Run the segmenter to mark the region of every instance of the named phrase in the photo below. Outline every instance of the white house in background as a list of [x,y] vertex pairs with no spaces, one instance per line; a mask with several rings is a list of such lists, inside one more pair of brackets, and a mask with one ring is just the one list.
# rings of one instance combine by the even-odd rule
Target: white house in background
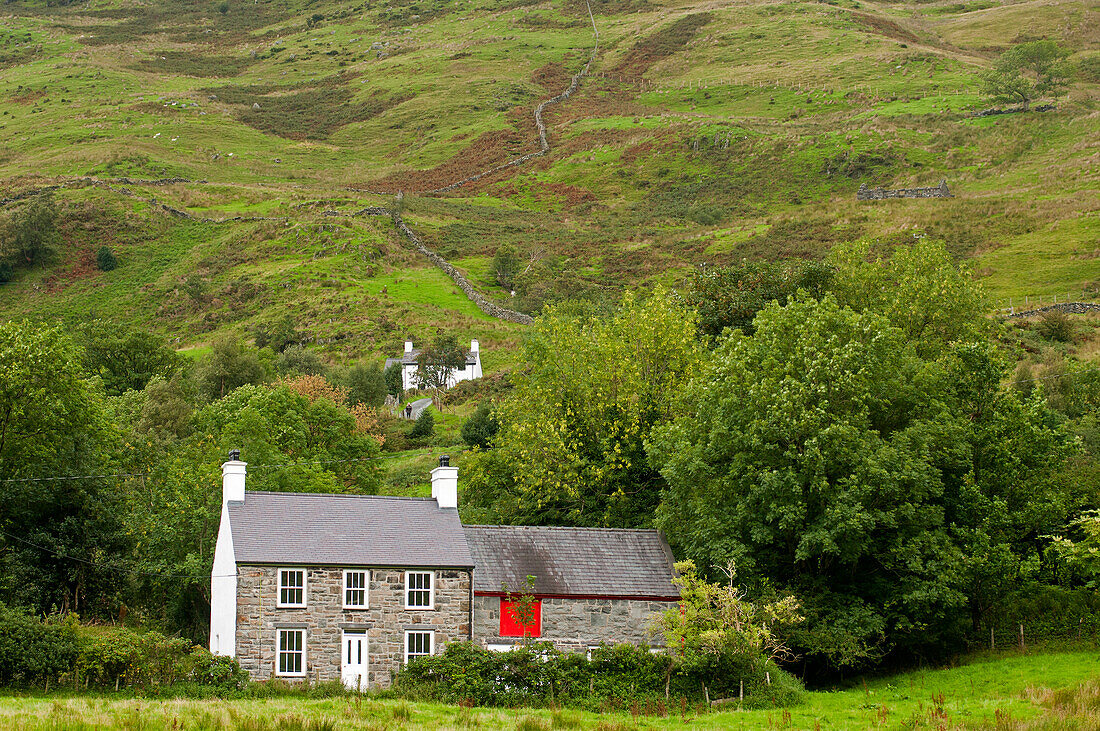
[[[413,341],[405,341],[403,357],[386,359],[385,368],[398,364],[402,367],[402,377],[403,389],[407,391],[421,388],[418,376],[420,350],[413,348]],[[470,349],[466,357],[466,361],[464,366],[452,369],[447,380],[447,388],[451,388],[459,382],[481,378],[483,374],[478,340],[474,339],[470,344]]]

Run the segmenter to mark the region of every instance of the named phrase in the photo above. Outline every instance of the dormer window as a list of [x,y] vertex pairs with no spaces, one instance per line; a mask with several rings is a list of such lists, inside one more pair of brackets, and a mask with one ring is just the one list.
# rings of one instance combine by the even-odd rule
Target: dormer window
[[281,608],[306,608],[306,581],[304,569],[278,569],[278,599],[277,606]]

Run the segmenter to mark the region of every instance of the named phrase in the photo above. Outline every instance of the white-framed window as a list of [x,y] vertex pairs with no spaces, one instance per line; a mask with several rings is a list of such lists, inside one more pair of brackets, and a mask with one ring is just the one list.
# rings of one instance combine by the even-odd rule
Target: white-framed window
[[277,606],[283,608],[302,608],[306,606],[306,573],[304,569],[278,569],[278,597]]
[[365,570],[344,570],[343,608],[364,609],[368,608],[368,593],[369,571]]
[[405,590],[406,600],[405,605],[407,609],[434,609],[434,572],[421,572],[407,571],[405,575]]
[[304,629],[285,629],[279,628],[277,632],[277,645],[276,676],[306,676],[306,646]]
[[434,648],[434,631],[410,630],[405,632],[405,663],[407,664],[410,659],[432,655]]

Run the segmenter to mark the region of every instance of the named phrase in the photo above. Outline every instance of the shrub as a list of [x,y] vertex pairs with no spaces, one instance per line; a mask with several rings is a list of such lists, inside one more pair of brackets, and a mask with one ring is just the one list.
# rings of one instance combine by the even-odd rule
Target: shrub
[[0,284],[9,282],[12,278],[14,274],[13,266],[7,262],[0,262]]
[[0,686],[42,684],[71,671],[78,654],[78,648],[74,622],[70,620],[62,621],[43,621],[22,611],[0,604]]
[[98,251],[96,259],[98,268],[103,272],[114,270],[118,265],[117,259],[109,247],[103,246]]
[[492,439],[499,430],[499,423],[492,413],[488,404],[483,402],[477,409],[463,424],[461,431],[461,438],[469,446],[484,449],[488,448]]
[[299,344],[287,346],[276,360],[276,369],[281,373],[285,374],[324,375],[328,369],[316,351],[309,350]]
[[1058,342],[1069,342],[1073,339],[1075,327],[1069,316],[1064,312],[1057,310],[1052,310],[1043,314],[1035,326],[1036,332],[1046,339]]
[[393,364],[386,368],[383,374],[388,394],[398,397],[403,396],[403,385],[402,372],[403,366],[400,364]]
[[671,699],[703,700],[705,683],[712,700],[728,690],[736,697],[744,680],[745,708],[765,708],[798,703],[803,691],[799,681],[769,662],[753,672],[743,668],[723,668],[730,673],[723,689],[708,685],[711,678],[686,665],[680,658],[630,645],[605,646],[592,650],[590,659],[580,653],[561,653],[549,643],[536,643],[498,654],[468,643],[450,643],[442,654],[417,660],[409,664],[397,677],[393,693],[410,700],[437,701],[470,705],[514,707],[565,705],[599,711],[627,703],[637,706],[660,707]]
[[434,417],[430,409],[425,409],[417,419],[409,433],[410,438],[426,438],[434,435]]

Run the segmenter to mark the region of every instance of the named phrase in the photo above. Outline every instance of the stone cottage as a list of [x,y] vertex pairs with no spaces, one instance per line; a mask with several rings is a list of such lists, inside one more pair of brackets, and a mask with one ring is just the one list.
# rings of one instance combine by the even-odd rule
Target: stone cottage
[[[422,351],[413,348],[413,341],[405,341],[403,355],[399,358],[388,358],[383,368],[387,369],[394,365],[401,365],[402,387],[405,391],[421,388],[419,373],[419,357]],[[470,344],[470,349],[466,355],[465,364],[459,367],[451,368],[446,378],[446,388],[451,388],[461,381],[478,379],[484,376],[480,358],[480,348],[478,340],[474,339]]]
[[[673,558],[666,542],[655,530],[640,530],[555,527],[468,525],[463,529],[475,564],[473,629],[475,641],[490,649],[508,649],[524,637],[553,642],[558,649],[587,651],[601,644],[627,643],[656,646],[663,643],[648,630],[651,617],[675,604],[679,598],[671,582]],[[525,589],[535,599],[530,623],[526,627],[517,622],[512,602],[530,575],[534,585]]]
[[[473,641],[491,649],[505,649],[526,636],[552,641],[564,650],[584,650],[603,643],[652,643],[646,628],[651,615],[676,603],[671,553],[657,531],[461,525],[457,508],[457,471],[444,456],[432,473],[432,498],[245,491],[246,465],[235,450],[223,467],[223,506],[212,571],[210,650],[237,659],[252,679],[341,680],[351,688],[384,687],[410,658],[438,653],[450,641]],[[534,576],[535,620],[521,627],[503,586],[519,587],[527,576]]]

